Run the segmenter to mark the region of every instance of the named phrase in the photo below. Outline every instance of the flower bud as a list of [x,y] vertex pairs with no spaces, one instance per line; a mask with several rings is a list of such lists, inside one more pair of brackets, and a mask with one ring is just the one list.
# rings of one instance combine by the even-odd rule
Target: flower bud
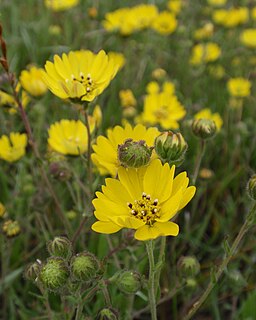
[[169,165],[179,165],[183,162],[184,158],[187,148],[188,147],[186,142],[181,133],[174,133],[170,131],[168,132],[164,132],[158,136],[155,140],[155,150],[157,154],[163,163],[169,163]]
[[67,237],[63,236],[60,236],[56,237],[51,241],[48,242],[47,247],[49,253],[53,256],[61,257],[65,259],[69,259],[71,257],[72,253],[72,244],[70,240]]
[[247,186],[248,195],[250,196],[252,200],[256,200],[256,174],[254,174],[249,180]]
[[54,178],[60,181],[66,181],[70,179],[72,174],[71,175],[71,171],[67,166],[65,162],[52,162],[51,164],[50,162],[49,169],[50,173],[52,176]]
[[79,281],[88,281],[96,277],[99,271],[99,262],[96,257],[92,254],[88,252],[84,252],[78,254],[72,258],[71,263],[71,272],[74,279]]
[[28,280],[35,281],[37,278],[41,270],[42,266],[42,264],[40,260],[35,261],[37,262],[30,263],[30,264],[26,266],[24,273],[25,278]]
[[10,220],[5,221],[2,227],[3,233],[9,238],[11,238],[17,236],[19,233],[20,235],[21,229],[18,221],[14,221],[10,219]]
[[195,257],[191,256],[183,256],[179,259],[178,264],[178,269],[180,273],[182,276],[187,278],[190,277],[190,278],[196,276],[200,271],[200,265],[198,261]]
[[65,262],[62,258],[58,257],[49,257],[45,265],[41,268],[39,275],[39,278],[44,287],[50,290],[55,291],[59,289],[65,285],[68,279],[69,275],[69,271],[67,266]]
[[194,134],[198,137],[202,139],[208,139],[214,136],[217,130],[216,125],[214,121],[209,119],[195,119],[192,123],[192,130]]
[[96,317],[96,320],[118,320],[119,318],[118,313],[114,308],[110,307],[108,308],[104,308],[99,311]]
[[127,294],[135,294],[142,286],[142,281],[141,276],[138,272],[134,271],[128,271],[124,270],[119,273],[116,278],[116,284],[120,291]]
[[131,139],[126,139],[123,144],[119,145],[118,146],[118,158],[121,164],[125,167],[129,167],[138,168],[145,165],[149,163],[153,148],[146,145],[144,140],[134,141]]
[[197,281],[193,278],[187,278],[186,281],[186,285],[187,287],[192,289],[198,286],[197,283]]

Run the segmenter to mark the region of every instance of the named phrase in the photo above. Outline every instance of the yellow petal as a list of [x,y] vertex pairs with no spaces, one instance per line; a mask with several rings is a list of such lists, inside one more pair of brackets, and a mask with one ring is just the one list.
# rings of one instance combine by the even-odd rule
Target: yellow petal
[[186,190],[183,194],[182,199],[180,203],[179,210],[180,210],[186,206],[188,202],[192,199],[196,191],[196,187],[192,186],[191,186],[186,189]]
[[166,223],[155,222],[153,226],[146,225],[136,230],[134,237],[138,240],[145,241],[150,239],[154,239],[160,236],[167,236],[171,235],[173,236],[177,236],[179,232],[179,226],[176,224],[172,222],[164,222]]
[[126,228],[137,229],[145,224],[142,220],[135,218],[131,216],[117,216],[113,217],[110,217],[111,221],[112,221],[118,225],[123,227]]
[[93,231],[100,233],[109,234],[117,232],[121,229],[123,228],[117,225],[112,222],[106,222],[98,221],[94,223],[91,228],[92,228]]
[[180,204],[182,200],[182,190],[180,189],[174,196],[168,199],[165,203],[161,204],[161,213],[162,211],[160,218],[155,220],[161,222],[165,222],[170,220],[177,212],[179,210]]

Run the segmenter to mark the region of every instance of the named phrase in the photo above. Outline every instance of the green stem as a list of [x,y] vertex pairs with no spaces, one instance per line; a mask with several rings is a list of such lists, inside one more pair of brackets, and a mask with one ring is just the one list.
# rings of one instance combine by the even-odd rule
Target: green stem
[[222,262],[214,276],[214,280],[211,280],[211,281],[206,289],[199,299],[195,302],[193,306],[189,312],[183,319],[184,320],[188,320],[192,318],[199,309],[204,303],[215,286],[219,280],[228,264],[233,257],[239,246],[243,238],[252,225],[254,225],[255,216],[256,208],[256,202],[248,214],[244,223],[241,228],[230,249],[225,258]]
[[102,280],[101,282],[101,286],[102,292],[104,296],[105,302],[109,308],[110,307],[112,306],[111,300],[107,286],[105,280]]
[[202,139],[201,138],[200,145],[197,156],[195,164],[194,172],[192,181],[192,185],[194,185],[197,179],[199,171],[201,164],[201,162],[205,152],[206,141]]
[[157,295],[160,283],[160,277],[163,265],[164,265],[165,255],[166,241],[166,237],[164,236],[160,238],[162,239],[161,240],[159,252],[157,266],[157,268],[155,276],[155,293],[157,297]]
[[149,262],[149,272],[148,291],[148,295],[150,307],[151,315],[151,320],[157,320],[156,300],[155,289],[155,265],[153,247],[153,242],[154,241],[150,240],[146,242],[146,246]]
[[87,152],[87,167],[88,177],[89,189],[91,193],[90,196],[90,198],[92,198],[93,188],[92,184],[93,182],[92,163],[91,160],[91,153],[92,149],[91,148],[91,134],[90,130],[89,117],[87,111],[85,111],[85,123],[87,130],[88,141]]

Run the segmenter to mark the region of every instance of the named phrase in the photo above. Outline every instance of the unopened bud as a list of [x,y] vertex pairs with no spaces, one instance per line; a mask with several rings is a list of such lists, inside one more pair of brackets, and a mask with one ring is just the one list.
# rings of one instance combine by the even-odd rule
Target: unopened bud
[[69,259],[71,257],[72,253],[72,244],[70,240],[67,237],[63,236],[60,236],[56,237],[52,240],[48,242],[47,247],[49,253],[53,256],[61,257],[65,259]]
[[25,268],[24,275],[27,280],[35,281],[37,278],[41,270],[42,266],[42,264],[37,261],[32,263],[31,263]]
[[44,287],[50,290],[55,291],[63,287],[66,283],[68,279],[69,275],[69,270],[66,264],[65,260],[59,257],[50,257],[40,271],[39,276],[39,278],[42,283]]
[[66,181],[70,179],[72,174],[71,173],[70,169],[66,166],[66,163],[58,162],[51,162],[49,168],[50,174],[56,179],[62,181]]
[[170,131],[169,132],[165,132],[159,135],[155,140],[155,150],[157,154],[163,163],[169,163],[169,165],[173,165],[173,164],[178,166],[183,162],[184,158],[187,148],[188,147],[186,142],[181,133],[174,133]]
[[183,256],[179,259],[178,264],[178,269],[180,273],[182,276],[187,278],[190,277],[190,278],[195,276],[199,273],[200,269],[200,265],[198,261],[195,257],[191,256]]
[[21,229],[18,221],[14,221],[10,219],[10,220],[5,221],[2,227],[3,233],[9,238],[11,238],[17,236],[19,233],[20,235]]
[[153,148],[147,146],[144,140],[136,141],[131,140],[133,139],[127,139],[123,144],[119,145],[118,146],[118,158],[121,164],[125,167],[129,167],[138,168],[142,166],[146,165],[149,163]]
[[72,258],[71,263],[71,272],[74,279],[77,280],[84,281],[88,281],[96,277],[99,271],[99,262],[96,257],[92,254],[88,252],[84,252],[78,254]]
[[254,174],[249,180],[247,186],[248,195],[250,196],[252,200],[256,200],[256,174]]
[[116,280],[116,284],[120,291],[127,294],[135,294],[137,291],[141,289],[142,285],[142,281],[141,276],[138,272],[134,271],[121,271],[117,276]]
[[111,307],[107,308],[104,308],[99,311],[96,317],[96,320],[118,320],[119,318],[118,312],[113,308]]
[[195,119],[192,124],[192,130],[194,134],[198,137],[202,139],[208,139],[214,136],[217,130],[216,125],[214,121],[209,119]]

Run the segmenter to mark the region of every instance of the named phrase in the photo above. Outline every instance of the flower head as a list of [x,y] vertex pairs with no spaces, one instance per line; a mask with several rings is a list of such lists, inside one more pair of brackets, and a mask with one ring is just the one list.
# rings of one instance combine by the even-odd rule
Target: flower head
[[[66,155],[77,155],[85,153],[87,151],[88,143],[88,138],[86,126],[79,120],[78,121],[72,120],[68,120],[64,119],[59,122],[56,122],[49,127],[48,134],[49,134],[48,143],[53,150]],[[94,122],[90,127],[93,132],[94,126]]]
[[250,95],[251,83],[250,81],[246,79],[241,77],[236,77],[238,78],[233,78],[228,81],[227,86],[229,92],[231,96],[239,98],[245,97]]
[[136,229],[135,238],[138,240],[145,240],[154,239],[160,236],[177,236],[179,232],[179,228],[177,224],[170,221],[176,214],[180,210],[187,205],[194,195],[196,190],[194,186],[188,187],[189,180],[185,171],[174,178],[175,165],[170,168],[168,164],[162,165],[160,160],[156,159],[149,164],[149,166],[136,169],[131,168],[127,169],[122,167],[118,168],[118,174],[119,180],[110,178],[106,179],[106,186],[102,186],[102,192],[96,192],[97,198],[92,201],[95,208],[94,215],[99,220],[92,225],[92,229],[97,232],[110,234],[118,231],[123,228],[127,228]]
[[75,6],[79,3],[79,0],[45,0],[45,6],[48,8],[53,10],[54,11],[60,11],[69,9]]
[[210,109],[208,108],[204,108],[206,109],[202,109],[202,110],[195,114],[194,118],[197,119],[205,119],[212,120],[216,123],[215,124],[218,132],[220,130],[223,124],[223,121],[219,113],[212,113]]
[[27,135],[13,132],[11,132],[9,137],[5,135],[1,136],[0,141],[0,158],[8,162],[14,162],[18,160],[22,157],[23,157],[25,153],[25,149],[27,145]]
[[94,151],[92,155],[92,160],[99,170],[102,175],[110,174],[114,177],[116,176],[118,167],[121,165],[118,159],[118,146],[124,143],[128,139],[132,139],[133,141],[137,141],[144,140],[148,147],[153,147],[155,138],[160,134],[157,128],[151,128],[147,129],[144,125],[139,124],[132,128],[130,124],[126,124],[124,128],[117,126],[107,131],[107,137],[101,136],[98,137],[95,144],[92,147]]
[[176,30],[177,26],[177,20],[174,14],[170,12],[166,11],[162,11],[164,12],[159,13],[157,17],[154,20],[152,26],[153,29],[163,35],[168,35],[172,33]]
[[72,51],[67,54],[63,53],[61,57],[57,55],[54,56],[54,62],[47,61],[45,65],[44,81],[50,90],[57,96],[63,99],[72,99],[75,101],[92,101],[97,96],[101,94],[103,90],[107,87],[112,79],[116,74],[120,66],[121,65],[115,63],[115,59],[111,58],[102,50],[96,54],[88,50],[75,51],[77,52]]
[[216,43],[210,42],[209,43],[201,44],[196,44],[192,49],[192,55],[190,61],[191,64],[196,65],[203,63],[213,62],[219,58],[221,54],[221,49]]
[[33,66],[28,70],[23,70],[21,73],[20,78],[20,82],[22,86],[27,92],[33,96],[40,96],[44,94],[47,90],[48,89],[46,85],[43,80],[43,69],[41,68],[37,68]]
[[150,93],[146,95],[144,102],[144,108],[142,113],[137,119],[138,122],[142,122],[147,124],[152,125],[160,124],[162,128],[169,130],[170,129],[176,129],[180,127],[178,121],[184,117],[186,113],[185,109],[179,101],[174,93],[174,85],[170,82],[166,82],[163,84],[162,91],[158,91],[161,90],[156,82],[151,82],[150,87],[147,87],[147,91]]
[[248,47],[252,48],[256,48],[256,29],[254,28],[249,28],[251,29],[247,29],[243,30],[241,34],[240,35],[240,39],[241,43]]

